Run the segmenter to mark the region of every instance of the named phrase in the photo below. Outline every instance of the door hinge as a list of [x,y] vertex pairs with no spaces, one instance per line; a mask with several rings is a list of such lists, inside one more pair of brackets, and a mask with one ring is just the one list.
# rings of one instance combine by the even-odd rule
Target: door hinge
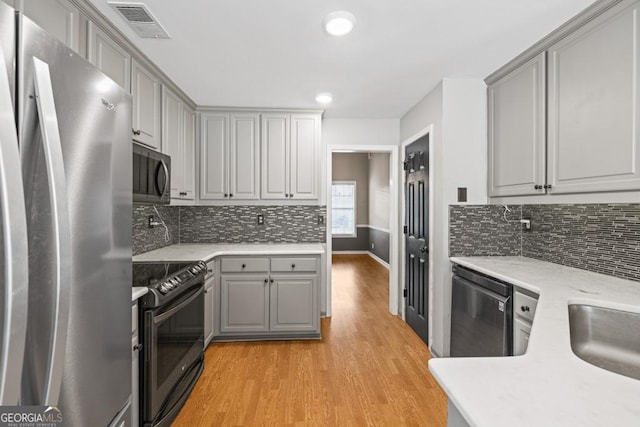
[[405,225],[403,227],[403,234],[407,234],[408,232],[408,227],[409,226]]
[[406,288],[404,289],[403,290],[403,297],[405,297],[405,299],[408,295],[408,292]]

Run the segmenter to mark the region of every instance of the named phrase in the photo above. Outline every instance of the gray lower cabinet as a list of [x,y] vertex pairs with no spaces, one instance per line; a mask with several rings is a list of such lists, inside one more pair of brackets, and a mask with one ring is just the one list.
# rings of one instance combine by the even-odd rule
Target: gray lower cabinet
[[221,322],[220,327],[221,333],[252,333],[269,332],[269,290],[267,274],[230,274],[221,276]]
[[220,264],[219,288],[216,292],[220,316],[214,319],[214,340],[274,339],[301,338],[320,338],[319,256],[255,256],[221,257]]
[[273,281],[270,286],[270,330],[284,332],[312,332],[317,331],[319,326],[318,303],[316,296],[317,284],[317,275],[275,275],[271,277]]
[[204,320],[204,338],[205,336],[204,344],[205,349],[211,341],[213,337],[213,331],[214,299],[214,287],[215,279],[213,278],[205,281],[204,298],[205,315]]

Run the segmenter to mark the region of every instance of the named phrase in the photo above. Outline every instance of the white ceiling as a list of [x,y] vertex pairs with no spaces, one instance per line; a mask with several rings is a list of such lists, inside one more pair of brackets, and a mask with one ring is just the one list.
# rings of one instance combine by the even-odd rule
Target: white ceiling
[[[199,105],[216,106],[305,108],[320,108],[314,99],[317,92],[331,92],[334,102],[325,108],[327,117],[399,118],[433,88],[444,77],[485,77],[590,4],[592,0],[220,0],[143,0],[171,36],[170,40],[142,39],[136,36],[120,16],[108,6],[107,0],[91,0],[96,6]],[[357,21],[354,32],[342,38],[334,38],[323,32],[322,23],[325,14],[336,10],[348,10],[355,14]]]

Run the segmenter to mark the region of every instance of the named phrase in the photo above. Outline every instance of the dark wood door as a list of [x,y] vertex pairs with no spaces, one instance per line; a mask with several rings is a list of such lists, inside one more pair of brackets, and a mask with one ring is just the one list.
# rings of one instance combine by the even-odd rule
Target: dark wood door
[[404,166],[406,179],[405,188],[405,208],[406,214],[405,237],[406,249],[405,272],[406,281],[405,286],[405,305],[406,321],[425,343],[428,343],[428,279],[429,187],[429,169],[428,134],[407,146]]

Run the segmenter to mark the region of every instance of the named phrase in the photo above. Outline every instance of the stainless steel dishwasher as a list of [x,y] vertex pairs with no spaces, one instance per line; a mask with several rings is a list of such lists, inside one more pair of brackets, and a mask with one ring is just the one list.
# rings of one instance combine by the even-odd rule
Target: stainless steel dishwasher
[[508,356],[513,355],[513,340],[512,285],[457,265],[453,265],[452,292],[451,337],[450,353],[451,357],[475,357]]

